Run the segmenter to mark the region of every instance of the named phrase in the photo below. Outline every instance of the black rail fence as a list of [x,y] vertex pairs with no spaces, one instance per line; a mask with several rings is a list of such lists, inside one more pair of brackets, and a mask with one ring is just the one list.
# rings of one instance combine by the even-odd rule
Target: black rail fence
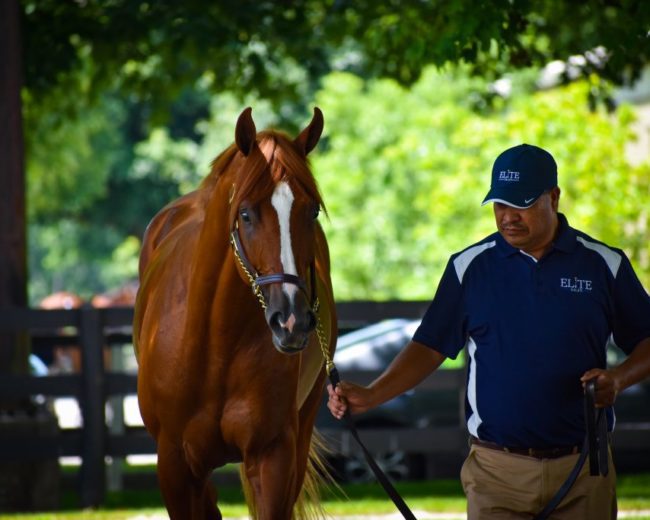
[[[59,457],[71,456],[80,457],[81,463],[76,484],[81,507],[95,507],[103,504],[107,486],[107,458],[118,459],[135,454],[155,454],[155,444],[143,428],[120,425],[116,428],[107,426],[106,402],[136,394],[137,374],[133,371],[112,371],[104,366],[104,348],[130,345],[133,309],[129,307],[97,308],[86,306],[74,310],[0,309],[0,337],[15,334],[27,334],[33,346],[52,348],[63,345],[77,345],[81,350],[81,372],[41,376],[0,374],[0,403],[20,403],[64,397],[77,398],[83,422],[81,428],[61,429],[52,414],[7,412],[0,409],[0,473],[15,470],[16,474],[35,463],[51,461],[57,464]],[[424,455],[431,459],[448,456],[460,461],[467,449],[463,412],[465,369],[438,371],[419,385],[416,391],[456,392],[455,419],[442,425],[417,428],[364,428],[364,441],[371,451],[400,450]],[[650,466],[650,387],[641,385],[637,390],[620,396],[621,405],[613,445],[618,463],[633,470],[648,470]],[[351,330],[389,318],[417,319],[423,315],[428,302],[378,302],[361,301],[337,303],[340,331]],[[348,433],[340,427],[321,431],[344,457],[357,451]],[[377,372],[344,373],[345,378],[359,382],[370,381]],[[3,493],[11,493],[6,481],[0,480],[0,506],[3,502]]]

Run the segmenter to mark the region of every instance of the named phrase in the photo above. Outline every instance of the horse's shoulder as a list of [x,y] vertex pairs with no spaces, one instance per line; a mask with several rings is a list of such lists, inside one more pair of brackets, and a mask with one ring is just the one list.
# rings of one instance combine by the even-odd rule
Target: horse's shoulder
[[[185,276],[179,276],[190,262],[191,246],[191,239],[198,234],[198,230],[203,219],[203,209],[202,194],[197,190],[177,199],[166,206],[156,214],[147,227],[144,235],[141,249],[139,266],[140,276],[140,286],[135,306],[134,329],[134,341],[138,343],[145,312],[152,301],[157,302],[160,298],[155,295],[169,286],[169,279],[174,279],[177,284],[186,284]],[[179,242],[187,245],[185,247],[178,247]]]
[[145,236],[150,236],[155,247],[171,233],[187,221],[191,219],[197,220],[201,220],[204,211],[203,196],[202,190],[196,190],[181,197],[169,204],[164,208],[154,217],[149,225]]

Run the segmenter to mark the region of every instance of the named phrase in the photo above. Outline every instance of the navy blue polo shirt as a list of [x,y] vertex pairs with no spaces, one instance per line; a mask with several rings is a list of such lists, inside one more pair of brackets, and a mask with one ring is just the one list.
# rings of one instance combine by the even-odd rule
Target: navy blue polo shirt
[[[642,338],[650,337],[650,298],[640,283],[623,251],[608,246],[569,226],[565,216],[559,213],[559,232],[552,249],[538,261],[508,244],[498,232],[451,256],[436,293],[413,339],[453,359],[466,346],[469,360],[466,405],[468,431],[480,439],[508,446],[539,448],[580,444],[584,438],[583,393],[580,377],[591,368],[606,368],[606,346],[611,339],[628,355]],[[609,412],[609,428],[613,428],[613,411]]]

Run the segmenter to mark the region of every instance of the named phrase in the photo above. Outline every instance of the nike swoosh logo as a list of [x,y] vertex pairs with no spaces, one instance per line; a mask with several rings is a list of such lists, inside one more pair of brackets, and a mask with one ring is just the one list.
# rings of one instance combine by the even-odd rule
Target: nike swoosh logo
[[533,201],[534,200],[536,199],[534,198],[529,198],[531,199],[526,199],[525,198],[524,203],[527,204]]

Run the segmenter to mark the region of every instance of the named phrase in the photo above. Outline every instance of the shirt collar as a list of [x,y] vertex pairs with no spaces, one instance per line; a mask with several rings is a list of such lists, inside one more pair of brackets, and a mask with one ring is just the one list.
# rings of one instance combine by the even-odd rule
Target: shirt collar
[[570,227],[567,219],[564,214],[558,212],[558,218],[559,224],[557,237],[553,245],[555,250],[556,249],[563,252],[570,252],[576,247],[576,233],[574,229]]
[[[553,248],[563,252],[570,252],[575,248],[576,242],[576,234],[574,229],[569,226],[568,221],[564,214],[558,212],[558,231],[556,239],[553,244]],[[509,256],[520,253],[519,249],[512,246],[505,240],[498,231],[496,234],[496,240],[498,249],[503,256]]]

